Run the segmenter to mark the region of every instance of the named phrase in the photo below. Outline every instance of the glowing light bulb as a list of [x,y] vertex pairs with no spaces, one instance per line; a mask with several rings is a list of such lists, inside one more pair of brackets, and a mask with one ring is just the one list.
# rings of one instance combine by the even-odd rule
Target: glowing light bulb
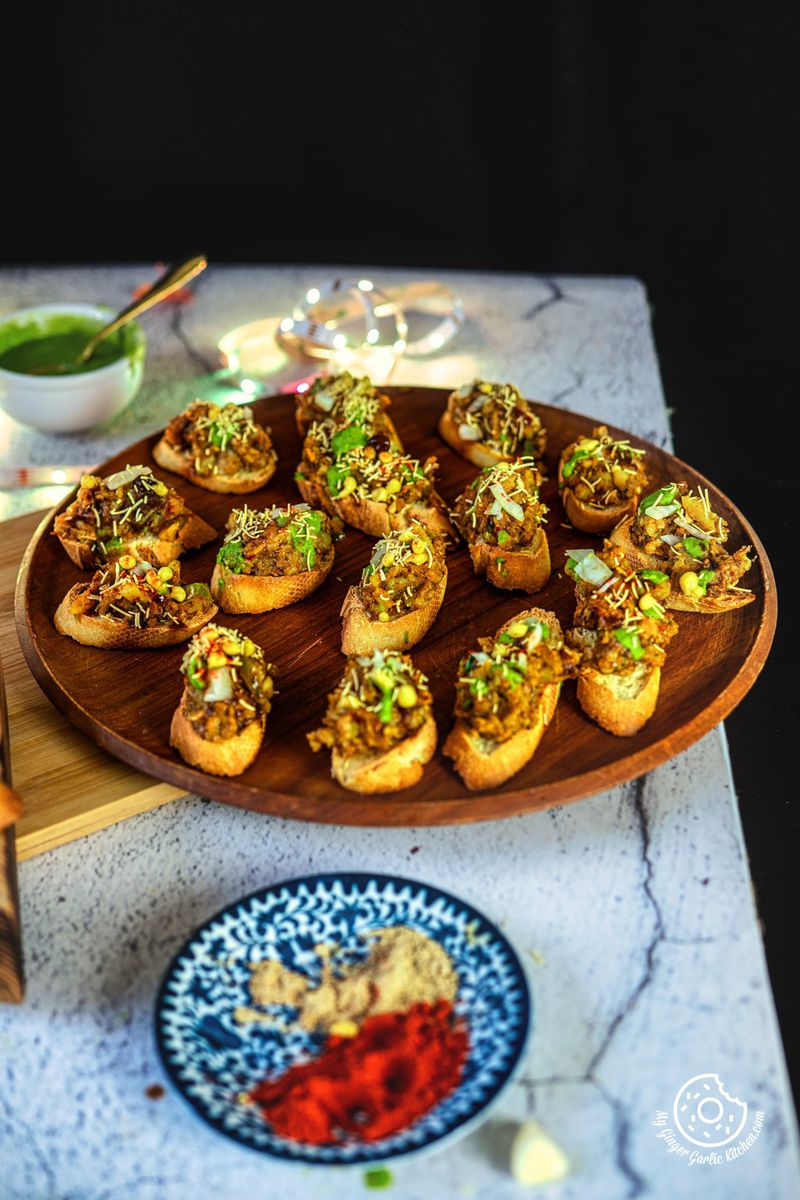
[[403,339],[399,339],[394,342],[393,346],[393,350],[398,354],[402,354],[406,347],[406,341]]
[[367,332],[366,339],[369,344],[374,344],[378,342],[380,337],[380,334],[378,330],[373,328]]
[[332,342],[333,348],[339,350],[344,348],[347,343],[347,339],[345,335],[341,333],[334,335]]
[[367,292],[373,290],[373,284],[370,280],[366,279],[362,279],[358,281],[358,287],[360,291]]
[[320,291],[316,288],[310,288],[306,294],[306,299],[309,304],[316,304],[320,298]]
[[294,320],[288,317],[281,320],[279,327],[281,331],[285,333],[291,331],[294,327]]
[[241,379],[239,386],[242,391],[249,395],[255,394],[259,389],[257,383],[250,379]]
[[52,472],[52,479],[53,483],[62,483],[66,482],[66,472],[60,469],[54,469]]
[[296,392],[301,394],[308,390],[309,386],[310,386],[308,382],[303,382],[298,384],[296,388]]
[[444,344],[444,338],[439,332],[433,332],[429,338],[429,344],[432,350],[439,350]]

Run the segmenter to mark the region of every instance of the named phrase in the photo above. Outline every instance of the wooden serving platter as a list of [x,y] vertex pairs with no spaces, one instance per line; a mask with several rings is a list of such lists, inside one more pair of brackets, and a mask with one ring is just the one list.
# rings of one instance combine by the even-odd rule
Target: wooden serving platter
[[[751,544],[757,560],[745,582],[755,591],[755,601],[724,615],[677,614],[681,632],[670,645],[656,714],[640,733],[629,739],[617,739],[592,723],[577,706],[574,684],[564,685],[556,716],[532,761],[499,790],[470,794],[439,751],[417,786],[400,793],[369,798],[345,791],[331,779],[328,754],[312,754],[304,735],[320,722],[328,693],[343,673],[339,613],[343,597],[371,556],[372,540],[351,529],[337,546],[335,565],[326,583],[312,596],[289,608],[257,616],[218,616],[259,643],[278,670],[278,691],[261,754],[249,770],[235,779],[212,778],[186,765],[168,745],[169,721],[183,691],[179,668],[183,647],[143,652],[100,651],[58,636],[51,620],[67,589],[82,577],[51,533],[52,517],[70,502],[72,494],[41,523],[23,559],[16,594],[17,631],[29,666],[47,695],[69,720],[126,763],[171,785],[229,803],[286,817],[345,824],[416,825],[467,822],[505,817],[588,796],[651,770],[700,738],[726,716],[752,685],[765,661],[775,629],[777,606],[773,573],[759,539],[733,504],[696,471],[657,448],[631,436],[633,444],[646,448],[653,486],[676,478],[709,488],[713,505],[731,525],[730,545]],[[548,480],[542,494],[550,509],[547,530],[555,572],[546,588],[534,597],[498,591],[474,575],[464,547],[450,552],[448,594],[435,626],[411,654],[430,679],[441,741],[450,725],[457,665],[461,655],[517,612],[533,604],[554,610],[566,629],[574,613],[574,588],[562,568],[566,549],[597,544],[593,538],[566,527],[554,477],[559,450],[595,425],[593,419],[537,404],[548,433]],[[408,450],[420,457],[439,455],[441,492],[450,505],[476,471],[440,441],[436,427],[447,396],[441,388],[390,388],[393,416]],[[292,477],[302,449],[290,396],[275,396],[255,403],[256,417],[269,424],[281,459],[270,485],[246,499],[252,508],[299,499]],[[212,494],[158,468],[151,458],[155,437],[137,443],[98,468],[102,475],[131,464],[149,464],[221,533],[236,498]],[[218,542],[183,558],[186,580],[210,580]]]

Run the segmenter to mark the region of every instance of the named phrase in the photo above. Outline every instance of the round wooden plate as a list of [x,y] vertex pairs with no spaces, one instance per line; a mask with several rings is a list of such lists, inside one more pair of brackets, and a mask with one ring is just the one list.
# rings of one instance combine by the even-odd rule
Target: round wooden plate
[[[89,577],[73,565],[51,532],[53,517],[75,497],[73,492],[45,518],[29,545],[21,565],[16,596],[17,628],[26,660],[46,695],[70,720],[110,752],[148,774],[216,800],[286,817],[334,823],[408,826],[496,819],[586,797],[648,772],[699,739],[723,719],[752,686],[768,654],[777,618],[774,575],[758,537],[732,503],[696,471],[654,446],[631,436],[632,443],[646,449],[653,487],[676,478],[708,487],[714,508],[730,523],[730,547],[751,544],[757,561],[744,581],[756,593],[754,602],[724,615],[676,614],[681,630],[669,647],[656,714],[635,737],[620,740],[598,728],[577,706],[574,683],[564,685],[555,717],[531,763],[495,792],[470,793],[439,752],[415,788],[382,797],[364,797],[344,790],[331,779],[328,753],[312,754],[304,735],[322,719],[327,695],[342,675],[340,608],[345,594],[371,556],[372,540],[351,528],[337,545],[335,566],[323,587],[295,606],[262,615],[217,617],[257,641],[278,670],[278,691],[260,756],[249,770],[233,780],[208,776],[188,766],[168,745],[169,722],[183,690],[179,668],[184,646],[141,652],[104,651],[80,645],[57,634],[51,619],[60,600],[73,583]],[[534,605],[554,610],[566,629],[574,614],[574,587],[562,570],[566,548],[600,544],[590,536],[565,527],[555,481],[555,467],[560,449],[596,424],[591,418],[535,404],[548,432],[548,480],[542,494],[550,508],[547,529],[554,571],[548,586],[534,597],[500,591],[475,576],[463,545],[449,553],[449,581],[444,606],[433,628],[411,653],[431,682],[441,743],[451,722],[457,664],[461,655],[519,611]],[[292,477],[301,452],[292,397],[280,395],[255,402],[255,417],[270,425],[281,462],[268,487],[242,499],[210,493],[158,468],[150,455],[157,436],[136,443],[98,468],[102,476],[130,464],[149,464],[222,534],[229,510],[245,499],[252,508],[299,499]],[[393,398],[392,413],[407,450],[420,457],[438,455],[440,491],[450,505],[476,471],[440,441],[436,426],[448,394],[442,388],[386,388]],[[183,556],[183,575],[187,581],[210,580],[218,543]]]

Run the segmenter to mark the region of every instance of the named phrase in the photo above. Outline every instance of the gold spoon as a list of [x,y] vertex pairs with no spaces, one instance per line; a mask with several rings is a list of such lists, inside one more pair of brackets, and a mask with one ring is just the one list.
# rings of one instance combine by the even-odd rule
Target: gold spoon
[[173,293],[196,276],[207,267],[207,258],[200,254],[168,269],[152,286],[147,292],[133,301],[108,324],[91,337],[75,360],[66,362],[44,364],[29,371],[30,374],[56,374],[65,372],[71,367],[88,361],[102,341],[140,314]]

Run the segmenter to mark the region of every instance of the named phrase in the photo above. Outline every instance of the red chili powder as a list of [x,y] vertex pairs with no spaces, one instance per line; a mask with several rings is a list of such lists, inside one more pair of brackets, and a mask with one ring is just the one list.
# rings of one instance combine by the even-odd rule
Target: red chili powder
[[368,1017],[355,1037],[331,1036],[319,1058],[291,1068],[278,1078],[257,1085],[250,1095],[276,1134],[313,1145],[337,1142],[354,1135],[363,1141],[375,1141],[403,1129],[434,1106],[458,1085],[468,1050],[467,1030],[453,1020],[452,1007],[446,1000],[432,1004],[420,1002],[407,1011]]

